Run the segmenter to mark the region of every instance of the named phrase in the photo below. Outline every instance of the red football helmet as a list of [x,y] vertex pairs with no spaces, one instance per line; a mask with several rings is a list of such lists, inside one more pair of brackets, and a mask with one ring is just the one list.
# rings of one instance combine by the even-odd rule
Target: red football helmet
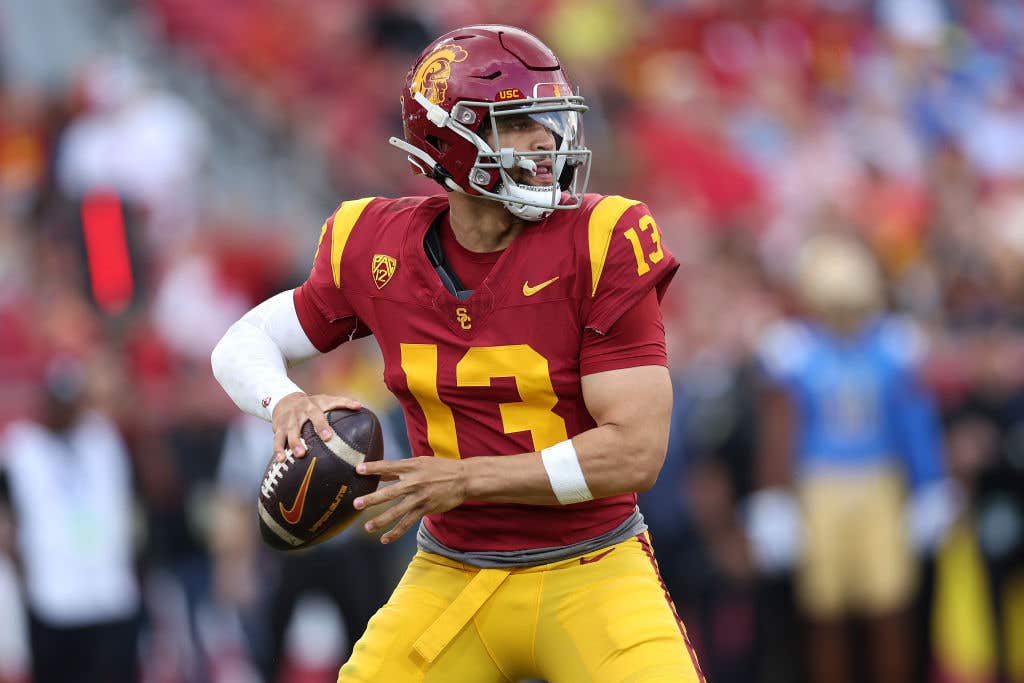
[[[480,25],[453,30],[437,39],[424,50],[409,72],[401,99],[405,141],[392,137],[389,142],[407,153],[414,172],[431,177],[447,189],[501,201],[512,214],[527,220],[540,220],[556,209],[579,208],[589,175],[590,151],[583,146],[580,115],[588,110],[581,95],[573,88],[554,53],[536,37],[518,28],[499,25]],[[527,115],[553,133],[555,150],[520,150],[502,145],[497,124],[500,118]],[[538,162],[550,160],[555,183],[544,187],[517,183],[509,172],[516,167],[534,172]]]

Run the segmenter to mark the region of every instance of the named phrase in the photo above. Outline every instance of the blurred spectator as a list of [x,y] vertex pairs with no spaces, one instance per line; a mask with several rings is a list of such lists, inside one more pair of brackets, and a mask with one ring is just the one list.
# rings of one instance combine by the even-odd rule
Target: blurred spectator
[[207,151],[208,132],[204,123],[186,100],[149,84],[140,68],[126,56],[97,60],[84,74],[85,110],[71,122],[60,141],[56,170],[60,188],[67,198],[79,199],[95,191],[114,191],[130,202],[149,211],[147,238],[154,247],[163,247],[190,236],[197,226],[200,194],[200,172]]
[[950,404],[947,421],[947,437],[950,471],[966,492],[970,511],[959,522],[937,560],[933,641],[936,649],[936,671],[943,679],[973,681],[994,680],[1017,681],[1024,672],[1017,645],[1024,625],[1020,611],[1024,598],[1024,464],[1024,389],[1015,382],[1012,369],[1021,364],[1024,350],[1005,328],[988,330],[978,342],[978,363],[974,385]]
[[[907,611],[915,595],[916,573],[915,549],[934,550],[954,515],[952,494],[944,477],[940,427],[934,405],[916,377],[924,346],[920,333],[906,321],[883,317],[884,293],[881,275],[868,251],[851,238],[826,233],[810,239],[799,253],[799,289],[809,317],[778,324],[767,332],[762,349],[763,366],[774,385],[764,395],[759,491],[752,496],[748,510],[753,550],[762,567],[771,572],[798,560],[797,593],[801,608],[811,622],[808,637],[808,670],[811,682],[836,683],[867,677],[880,683],[910,681],[914,661]],[[856,673],[846,619],[852,616],[864,617],[869,623],[867,672]],[[905,489],[912,496],[905,514],[903,501]],[[795,501],[785,491],[792,485]]]
[[44,111],[46,104],[44,98],[37,93],[29,91],[0,92],[0,201],[12,217],[26,215],[39,198],[48,169],[49,141]]
[[139,591],[134,569],[134,528],[132,476],[129,458],[116,426],[95,402],[94,378],[82,361],[58,357],[47,366],[44,400],[40,421],[19,421],[8,427],[0,446],[6,493],[4,497],[14,517],[17,554],[28,609],[33,682],[42,683],[72,680],[101,683],[136,680]]
[[[205,361],[219,337],[237,317],[248,310],[249,302],[237,286],[225,281],[206,240],[192,240],[194,247],[184,251],[169,267],[157,288],[152,306],[152,317],[158,333],[174,352],[194,362]],[[181,302],[191,302],[186,307]]]
[[985,179],[1019,178],[1024,175],[1024,99],[1009,80],[999,79],[984,86],[984,99],[976,103],[978,109],[969,127],[961,130],[962,144],[971,162]]

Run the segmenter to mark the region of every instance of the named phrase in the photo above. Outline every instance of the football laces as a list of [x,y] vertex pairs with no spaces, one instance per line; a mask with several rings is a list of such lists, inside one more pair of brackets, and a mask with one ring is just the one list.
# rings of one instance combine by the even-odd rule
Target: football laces
[[[285,457],[285,461],[276,462],[271,466],[265,478],[261,487],[261,495],[266,498],[271,496],[276,486],[288,469],[290,465],[295,463],[295,456],[290,448],[284,451]],[[304,447],[306,446],[304,439],[300,439]]]

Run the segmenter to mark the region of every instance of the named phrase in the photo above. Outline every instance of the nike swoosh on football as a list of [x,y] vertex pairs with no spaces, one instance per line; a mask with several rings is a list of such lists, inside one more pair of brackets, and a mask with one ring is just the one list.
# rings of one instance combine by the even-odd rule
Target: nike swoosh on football
[[287,509],[284,508],[283,503],[279,502],[280,513],[285,521],[292,525],[297,524],[301,517],[308,488],[316,462],[316,457],[313,457],[291,507]]
[[607,556],[616,549],[613,547],[603,552],[588,558],[586,557],[581,557],[579,561],[581,565],[593,563],[597,562]]
[[550,279],[537,285],[531,286],[529,285],[528,281],[524,282],[522,291],[524,295],[528,297],[533,295],[554,282],[559,279],[559,275]]

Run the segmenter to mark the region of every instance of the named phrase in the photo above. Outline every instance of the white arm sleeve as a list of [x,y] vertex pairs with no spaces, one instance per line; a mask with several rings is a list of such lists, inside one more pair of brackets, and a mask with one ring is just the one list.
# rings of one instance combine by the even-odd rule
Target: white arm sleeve
[[226,392],[241,410],[251,415],[270,421],[275,407],[280,399],[289,394],[303,391],[287,376],[287,366],[320,354],[307,336],[298,318],[293,299],[293,293],[289,290],[273,296],[251,310],[229,328],[212,352],[211,363],[214,375]]

